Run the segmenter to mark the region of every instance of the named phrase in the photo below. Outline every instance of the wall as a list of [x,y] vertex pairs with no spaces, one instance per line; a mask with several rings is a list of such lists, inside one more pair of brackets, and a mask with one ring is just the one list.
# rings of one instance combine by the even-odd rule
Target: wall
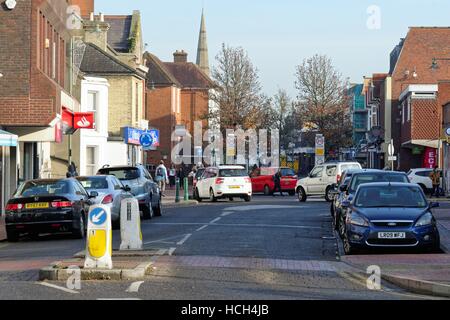
[[131,125],[132,121],[133,95],[133,81],[131,76],[106,76],[107,79],[110,85],[109,100],[109,127],[108,131],[110,136],[120,136],[120,128],[129,125]]

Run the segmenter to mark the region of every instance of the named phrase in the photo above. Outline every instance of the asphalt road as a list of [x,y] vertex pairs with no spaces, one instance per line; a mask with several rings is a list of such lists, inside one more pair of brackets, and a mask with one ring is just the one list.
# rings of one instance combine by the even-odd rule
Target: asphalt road
[[[196,207],[164,209],[163,217],[144,222],[142,226],[145,248],[156,249],[159,253],[155,260],[153,273],[142,282],[107,282],[83,281],[81,291],[64,290],[65,283],[37,283],[39,268],[59,259],[67,258],[84,249],[84,241],[71,239],[66,236],[56,236],[44,237],[39,240],[24,239],[18,243],[0,243],[0,299],[192,299],[196,300],[211,299],[357,299],[419,299],[430,298],[409,293],[384,283],[381,291],[370,291],[366,285],[366,275],[353,270],[339,260],[338,245],[332,230],[328,204],[319,198],[300,205],[295,197],[274,197],[255,196],[251,203],[222,201],[215,204],[204,203]],[[120,234],[116,230],[113,236],[115,249],[119,246]]]

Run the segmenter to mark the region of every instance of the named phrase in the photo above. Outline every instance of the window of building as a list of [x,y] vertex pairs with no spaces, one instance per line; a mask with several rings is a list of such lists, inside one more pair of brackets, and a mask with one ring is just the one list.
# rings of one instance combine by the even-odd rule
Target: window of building
[[411,101],[409,98],[406,103],[407,105],[407,120],[408,122],[411,121]]
[[99,130],[98,119],[98,92],[96,91],[88,91],[87,100],[87,110],[94,113],[94,124],[97,131]]
[[97,148],[93,146],[88,146],[86,149],[86,175],[91,176],[96,174],[97,161],[96,160],[97,156],[96,155]]

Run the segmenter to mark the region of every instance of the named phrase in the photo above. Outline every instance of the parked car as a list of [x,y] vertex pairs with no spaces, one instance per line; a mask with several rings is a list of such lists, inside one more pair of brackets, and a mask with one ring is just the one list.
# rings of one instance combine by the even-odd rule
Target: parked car
[[35,238],[44,233],[72,233],[73,237],[79,239],[84,238],[87,225],[86,223],[90,205],[94,204],[92,200],[96,196],[96,192],[90,195],[76,179],[63,179],[32,180],[23,182],[11,199],[7,202],[5,220],[8,240],[12,242],[18,241],[21,234],[26,233]]
[[123,199],[132,198],[134,196],[130,193],[131,189],[123,186],[123,185],[115,176],[109,175],[98,175],[96,176],[92,176],[76,177],[76,178],[90,194],[97,192],[98,196],[94,199],[96,204],[100,204],[108,206],[111,211],[111,217],[113,228],[118,229],[120,226],[120,217],[121,203]]
[[282,167],[283,168],[273,167],[261,167],[254,171],[251,176],[252,185],[252,189],[253,193],[263,193],[266,195],[270,195],[273,193],[275,186],[273,177],[281,168],[281,188],[283,192],[286,192],[290,195],[295,195],[295,189],[298,178],[294,170],[290,168]]
[[388,171],[379,170],[373,169],[366,169],[359,172],[353,173],[351,178],[347,185],[341,185],[339,190],[342,194],[341,207],[341,210],[335,212],[335,220],[337,223],[337,228],[340,236],[343,237],[345,232],[345,222],[347,215],[346,208],[342,204],[345,200],[351,201],[356,193],[357,190],[360,185],[369,183],[386,182],[391,182],[410,183],[408,177],[404,172]]
[[423,191],[417,184],[405,183],[383,183],[364,184],[359,187],[354,198],[350,203],[347,199],[343,205],[348,207],[348,217],[346,221],[346,228],[343,240],[345,254],[354,254],[360,249],[380,247],[399,247],[420,248],[435,252],[440,249],[440,235],[431,209],[439,206],[438,202],[429,204]]
[[132,195],[139,201],[139,207],[143,214],[143,219],[150,219],[156,216],[162,216],[161,192],[157,184],[144,166],[140,165],[135,166],[124,166],[110,167],[106,166],[99,170],[97,174],[100,175],[113,175],[126,187],[128,186]]
[[[421,168],[417,168],[419,169],[412,169],[407,173],[409,180],[410,178],[411,183],[415,183],[419,185],[423,189],[425,193],[431,193],[433,189],[432,182],[430,175],[433,170],[434,169]],[[442,175],[442,171],[440,171],[441,173]]]
[[309,196],[324,196],[329,203],[333,200],[334,192],[334,185],[339,182],[342,175],[346,170],[355,169],[362,169],[361,163],[356,162],[330,162],[314,167],[308,177],[298,180],[295,189],[300,202],[305,202]]
[[218,167],[210,167],[206,169],[197,184],[194,191],[194,197],[197,201],[201,201],[204,199],[208,199],[213,202],[217,202],[217,199],[228,198],[231,202],[235,198],[241,198],[250,203],[252,196],[252,189],[251,180],[245,168],[241,166],[220,166]]

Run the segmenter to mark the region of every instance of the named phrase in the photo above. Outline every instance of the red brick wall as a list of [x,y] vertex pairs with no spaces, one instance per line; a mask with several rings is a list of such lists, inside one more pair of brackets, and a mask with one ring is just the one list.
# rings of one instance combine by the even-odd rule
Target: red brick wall
[[440,114],[438,111],[438,105],[437,100],[433,99],[413,99],[411,105],[412,110],[411,121],[411,138],[414,140],[432,140],[436,139],[439,135],[440,129]]
[[38,68],[38,30],[39,10],[43,12],[54,28],[68,43],[69,35],[66,31],[66,11],[67,5],[65,1],[47,0],[24,0],[19,2],[15,10],[9,11],[0,6],[0,48],[8,48],[7,52],[2,52],[2,59],[0,59],[0,69],[4,76],[0,81],[0,125],[11,126],[47,126],[61,110],[60,99],[60,94],[62,87]]
[[82,17],[83,16],[89,16],[91,12],[95,12],[94,9],[94,0],[70,0],[70,2],[72,5],[76,5],[80,7]]

